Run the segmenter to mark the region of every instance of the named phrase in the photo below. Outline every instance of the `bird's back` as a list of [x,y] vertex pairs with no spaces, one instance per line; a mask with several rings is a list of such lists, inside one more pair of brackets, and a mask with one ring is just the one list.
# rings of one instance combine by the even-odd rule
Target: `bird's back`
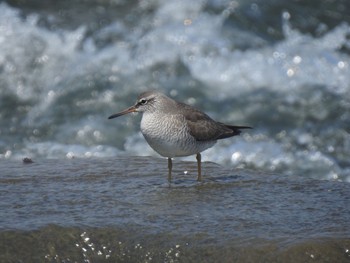
[[189,128],[191,135],[198,141],[206,141],[217,140],[226,138],[238,135],[241,133],[241,129],[249,129],[252,127],[244,126],[236,126],[224,124],[216,121],[211,118],[203,112],[195,108],[183,103],[177,102],[181,107],[181,114],[183,114]]

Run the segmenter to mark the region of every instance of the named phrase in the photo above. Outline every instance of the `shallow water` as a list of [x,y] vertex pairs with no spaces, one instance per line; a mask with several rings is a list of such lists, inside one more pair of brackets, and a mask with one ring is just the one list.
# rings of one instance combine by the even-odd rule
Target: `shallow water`
[[[113,257],[121,256],[121,246],[128,250],[127,255],[133,257],[135,261],[145,262],[136,256],[147,252],[165,258],[165,250],[170,249],[174,259],[177,250],[182,251],[180,260],[186,261],[199,256],[200,251],[209,251],[207,257],[212,260],[217,256],[217,248],[226,251],[223,260],[238,256],[244,250],[253,251],[252,258],[258,259],[261,250],[272,254],[268,258],[280,257],[290,249],[301,259],[305,258],[304,251],[316,246],[314,253],[325,256],[329,253],[334,253],[341,258],[350,259],[346,251],[349,247],[350,194],[350,185],[334,181],[324,181],[308,179],[298,176],[283,176],[271,174],[262,174],[247,170],[229,170],[213,163],[203,163],[205,179],[201,184],[196,181],[196,163],[174,161],[174,181],[169,185],[167,181],[166,160],[149,157],[126,157],[111,159],[94,159],[48,160],[40,159],[31,164],[9,161],[0,163],[2,173],[0,180],[0,218],[1,234],[5,241],[2,246],[3,251],[11,251],[14,240],[24,245],[28,242],[45,242],[39,239],[43,236],[55,243],[54,248],[59,258],[69,254],[67,250],[61,249],[57,242],[62,239],[63,245],[74,249],[70,256],[83,257],[82,245],[87,248],[90,259],[98,256],[97,251],[88,246],[91,242],[101,250],[104,246],[113,251]],[[54,257],[53,252],[42,244],[40,255]],[[8,254],[7,260],[26,255],[26,249],[16,255]],[[330,244],[337,244],[344,247],[335,251]],[[302,252],[294,251],[299,246]],[[107,240],[113,237],[112,244]]]

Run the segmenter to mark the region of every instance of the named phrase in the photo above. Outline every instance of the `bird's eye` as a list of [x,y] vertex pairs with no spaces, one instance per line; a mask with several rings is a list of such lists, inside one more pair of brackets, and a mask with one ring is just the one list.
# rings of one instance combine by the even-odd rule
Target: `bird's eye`
[[139,101],[139,105],[144,105],[148,102],[147,101],[146,99],[142,99],[140,100]]

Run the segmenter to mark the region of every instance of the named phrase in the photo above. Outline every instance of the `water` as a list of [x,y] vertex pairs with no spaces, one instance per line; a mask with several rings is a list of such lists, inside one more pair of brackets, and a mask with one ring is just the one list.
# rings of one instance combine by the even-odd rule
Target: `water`
[[[112,253],[109,258],[122,261],[147,261],[146,253],[150,253],[156,261],[190,261],[205,252],[209,259],[249,261],[267,254],[265,262],[273,262],[274,257],[286,263],[292,254],[304,262],[318,256],[320,262],[327,257],[348,260],[348,241],[350,162],[350,67],[350,22],[348,1],[239,1],[81,1],[0,1],[0,168],[1,191],[0,226],[5,241],[2,251],[12,251],[18,243],[31,249],[21,251],[18,259],[28,258],[29,252],[38,249],[32,261],[53,260],[99,261],[97,250],[87,255],[83,249],[90,248],[81,236],[84,232],[95,236],[101,253],[108,254],[104,249],[110,241]],[[206,112],[213,118],[229,124],[254,126],[241,136],[218,142],[214,147],[202,153],[202,160],[214,163],[206,163],[204,184],[195,183],[195,157],[176,158],[174,182],[170,189],[166,182],[166,160],[160,158],[146,143],[139,131],[140,116],[128,115],[109,121],[107,117],[133,104],[138,94],[149,89],[156,89]],[[12,261],[14,254],[9,252],[2,261]],[[27,165],[21,162],[26,156],[35,162]],[[45,248],[45,241],[55,244],[53,250]],[[60,237],[66,249],[58,249]],[[134,248],[138,243],[146,249]],[[25,238],[29,232],[33,239]]]
[[[130,117],[108,122],[105,117],[133,103],[137,94],[147,89],[159,89],[182,101],[192,104],[209,113],[212,117],[228,123],[251,125],[256,129],[239,139],[229,140],[204,153],[203,158],[232,167],[237,166],[289,174],[295,173],[314,178],[349,181],[349,75],[349,25],[345,2],[329,5],[334,11],[333,17],[307,6],[311,14],[309,20],[299,21],[294,13],[302,7],[296,3],[274,12],[270,10],[276,3],[264,4],[217,1],[207,2],[198,1],[188,5],[184,2],[164,3],[145,2],[137,4],[110,3],[111,11],[108,6],[91,2],[77,6],[66,2],[51,7],[27,3],[17,8],[1,3],[1,100],[1,130],[0,157],[20,159],[24,156],[58,158],[75,157],[111,157],[121,153],[158,156],[147,145],[138,132],[139,119]],[[80,18],[74,15],[82,10],[88,13]],[[265,21],[264,25],[255,25],[254,20]],[[270,18],[276,23],[270,26]],[[320,20],[317,25],[312,19]],[[253,30],[247,28],[249,22]],[[328,18],[321,21],[322,15]]]
[[[193,258],[212,261],[218,260],[229,262],[235,257],[245,262],[260,260],[260,253],[264,253],[266,262],[281,260],[285,262],[304,262],[314,256],[322,262],[329,257],[350,261],[350,244],[348,223],[350,219],[350,185],[345,183],[257,173],[253,171],[224,169],[215,163],[203,163],[204,183],[196,183],[196,164],[192,162],[174,162],[174,182],[170,186],[166,181],[166,160],[150,157],[119,158],[54,160],[43,159],[31,164],[9,161],[0,163],[2,174],[0,181],[0,206],[3,214],[0,218],[0,235],[3,242],[0,249],[4,255],[3,262],[25,258],[35,262],[35,256],[42,262],[45,258],[57,262],[74,260],[94,262],[100,260],[144,262],[162,262],[166,261],[187,262]],[[295,254],[292,260],[283,258]]]

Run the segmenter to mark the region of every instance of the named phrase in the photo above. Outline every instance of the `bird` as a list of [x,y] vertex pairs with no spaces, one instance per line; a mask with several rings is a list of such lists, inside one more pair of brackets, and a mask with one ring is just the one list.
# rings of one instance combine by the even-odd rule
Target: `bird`
[[168,181],[171,182],[172,176],[172,158],[196,155],[198,175],[197,176],[197,181],[202,182],[201,161],[201,152],[211,147],[219,140],[235,136],[240,134],[242,129],[251,129],[253,127],[228,125],[214,120],[203,112],[189,105],[175,100],[158,91],[152,90],[141,93],[138,97],[136,103],[132,106],[118,113],[109,116],[108,119],[113,119],[132,112],[142,112],[142,117],[140,127],[142,135],[153,150],[168,160]]

